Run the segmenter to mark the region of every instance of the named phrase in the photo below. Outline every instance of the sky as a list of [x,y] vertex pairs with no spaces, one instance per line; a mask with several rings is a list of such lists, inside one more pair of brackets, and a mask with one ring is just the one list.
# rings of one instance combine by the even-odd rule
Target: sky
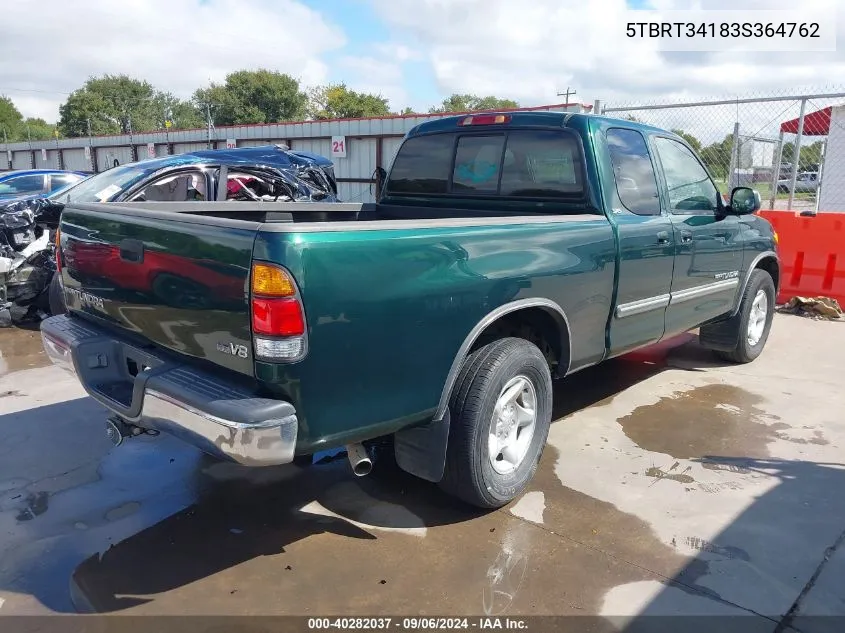
[[[557,93],[570,87],[578,92],[573,100],[591,104],[596,98],[612,104],[707,99],[763,94],[785,94],[828,87],[845,89],[845,22],[833,12],[839,0],[639,0],[261,0],[60,0],[5,0],[0,29],[0,92],[13,100],[24,115],[56,121],[60,104],[91,75],[123,73],[150,81],[155,86],[187,99],[197,87],[224,80],[227,71],[263,67],[289,73],[308,85],[343,81],[352,89],[383,94],[395,111],[408,106],[423,112],[455,91],[514,98],[523,106],[561,102]],[[840,45],[836,52],[798,53],[670,53],[659,51],[654,42],[624,38],[624,25],[638,9],[665,10],[694,7],[718,9],[821,9],[835,21]]]

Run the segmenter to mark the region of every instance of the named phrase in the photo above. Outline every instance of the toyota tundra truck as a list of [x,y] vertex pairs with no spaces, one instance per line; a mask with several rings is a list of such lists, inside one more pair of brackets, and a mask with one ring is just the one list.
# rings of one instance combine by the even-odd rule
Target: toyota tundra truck
[[730,362],[750,363],[763,351],[770,330],[780,274],[776,232],[758,213],[760,198],[754,190],[740,186],[724,198],[695,151],[678,135],[638,123],[584,114],[514,111],[449,117],[422,123],[407,134],[388,173],[383,171],[376,203],[179,202],[70,203],[63,209],[56,250],[67,312],[42,322],[43,346],[53,362],[75,374],[89,395],[110,410],[109,431],[117,441],[141,433],[170,432],[208,453],[252,467],[272,467],[345,446],[356,475],[370,471],[373,443],[392,446],[397,466],[482,509],[500,507],[517,497],[534,476],[552,420],[552,380],[698,327],[702,344]]

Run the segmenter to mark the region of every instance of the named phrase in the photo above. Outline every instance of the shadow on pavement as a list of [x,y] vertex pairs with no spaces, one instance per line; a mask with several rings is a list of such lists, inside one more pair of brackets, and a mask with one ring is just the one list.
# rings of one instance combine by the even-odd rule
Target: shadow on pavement
[[[287,546],[306,538],[325,533],[356,539],[378,539],[379,528],[409,531],[466,520],[478,514],[441,497],[432,487],[403,473],[392,471],[389,482],[376,476],[353,480],[344,456],[343,460],[309,467],[283,479],[256,481],[252,472],[229,464],[213,464],[203,471],[200,496],[192,505],[114,546],[103,554],[90,556],[74,570],[71,581],[74,602],[77,609],[90,612],[111,612],[149,601],[117,596],[159,594],[183,586],[258,557],[283,553]],[[311,573],[318,574],[332,569],[332,564],[316,563]]]
[[[686,544],[699,551],[671,580],[685,586],[685,577],[692,569],[697,571],[697,590],[704,589],[700,597],[693,596],[669,582],[624,629],[625,633],[661,631],[787,631],[789,627],[808,632],[841,630],[844,578],[839,577],[835,587],[815,587],[817,576],[831,554],[830,547],[842,541],[845,527],[845,464],[782,460],[710,456],[696,460],[711,469],[746,474],[755,473],[773,479],[774,486],[759,497],[713,540]],[[804,604],[807,594],[817,590],[826,595],[824,610],[820,612]],[[820,617],[827,613],[836,613],[838,608],[840,617]]]

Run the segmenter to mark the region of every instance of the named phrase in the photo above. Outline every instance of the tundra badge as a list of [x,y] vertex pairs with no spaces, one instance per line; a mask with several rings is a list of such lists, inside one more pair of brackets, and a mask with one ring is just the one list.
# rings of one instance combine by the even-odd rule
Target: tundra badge
[[82,307],[87,306],[93,307],[101,311],[104,311],[104,299],[91,293],[72,288],[65,288],[66,296],[69,296],[75,299]]
[[240,357],[243,358],[248,358],[248,349],[246,345],[241,344],[217,342],[216,346],[217,350],[222,353]]
[[722,280],[733,279],[739,277],[739,271],[732,271],[728,272],[717,273],[714,275],[715,279]]

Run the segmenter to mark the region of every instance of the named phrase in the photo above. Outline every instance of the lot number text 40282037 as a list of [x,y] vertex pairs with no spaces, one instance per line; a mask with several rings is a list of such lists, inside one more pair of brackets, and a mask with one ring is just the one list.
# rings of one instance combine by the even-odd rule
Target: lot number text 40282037
[[528,624],[524,619],[509,617],[483,617],[477,618],[455,617],[414,617],[401,618],[375,617],[308,618],[308,630],[362,630],[369,631],[394,629],[412,631],[427,631],[456,629],[461,630],[528,630]]

